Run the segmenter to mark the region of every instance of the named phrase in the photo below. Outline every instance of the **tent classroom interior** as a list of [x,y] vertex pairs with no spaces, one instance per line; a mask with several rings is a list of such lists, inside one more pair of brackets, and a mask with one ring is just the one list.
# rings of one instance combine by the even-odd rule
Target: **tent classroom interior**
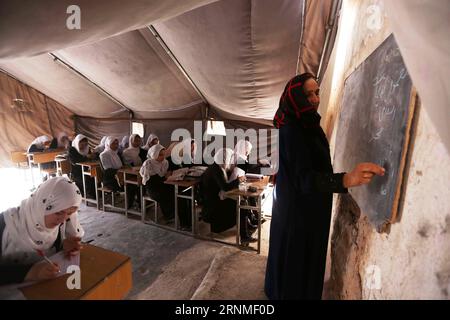
[[[19,1],[3,0],[0,5],[0,213],[19,205],[45,180],[57,175],[71,178],[72,169],[66,151],[51,152],[50,169],[36,160],[41,154],[26,152],[34,139],[40,136],[56,137],[64,131],[71,141],[79,134],[85,135],[92,151],[105,136],[121,137],[139,134],[144,145],[152,133],[170,153],[181,136],[178,130],[189,133],[196,142],[196,154],[202,158],[210,145],[223,140],[234,148],[240,136],[228,137],[237,132],[244,140],[254,135],[249,159],[267,159],[270,170],[255,178],[228,195],[237,203],[237,210],[258,211],[255,231],[249,244],[241,242],[239,214],[235,226],[223,232],[212,232],[209,223],[201,219],[202,205],[197,198],[199,179],[185,180],[194,170],[182,171],[184,184],[174,179],[175,193],[189,201],[192,226],[182,229],[177,213],[173,221],[164,221],[159,203],[144,193],[140,169],[132,166],[119,172],[120,185],[136,187],[138,206],[128,209],[127,188],[116,194],[104,186],[96,172],[103,172],[103,164],[81,166],[84,176],[96,177],[95,199],[81,201],[77,216],[84,231],[80,265],[92,268],[92,279],[82,280],[88,286],[77,292],[65,289],[67,275],[29,287],[10,285],[0,286],[0,299],[46,299],[267,300],[264,289],[272,219],[273,193],[277,183],[278,133],[273,121],[286,85],[295,75],[312,72],[320,86],[320,124],[328,140],[334,172],[350,172],[358,163],[371,161],[387,170],[386,180],[375,178],[372,184],[334,195],[323,285],[322,299],[345,300],[420,299],[446,300],[450,299],[450,74],[450,3],[445,0],[171,0]],[[109,276],[110,281],[99,287],[96,281]],[[95,264],[104,262],[103,272],[95,272]],[[111,289],[117,280],[121,289]],[[249,199],[257,199],[251,210]]]

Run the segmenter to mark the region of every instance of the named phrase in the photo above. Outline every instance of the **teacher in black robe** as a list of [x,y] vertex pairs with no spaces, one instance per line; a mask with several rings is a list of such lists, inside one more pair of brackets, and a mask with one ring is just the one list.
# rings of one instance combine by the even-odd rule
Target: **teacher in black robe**
[[269,299],[321,299],[323,286],[332,204],[332,193],[347,193],[347,188],[369,183],[375,174],[384,175],[384,169],[372,163],[359,163],[351,173],[333,173],[331,162],[329,145],[325,134],[320,126],[320,116],[317,112],[319,104],[319,86],[313,75],[306,73],[295,77],[288,82],[282,95],[274,120],[275,127],[279,129],[279,168],[276,178],[276,185],[274,190],[269,249],[265,283],[265,293]]

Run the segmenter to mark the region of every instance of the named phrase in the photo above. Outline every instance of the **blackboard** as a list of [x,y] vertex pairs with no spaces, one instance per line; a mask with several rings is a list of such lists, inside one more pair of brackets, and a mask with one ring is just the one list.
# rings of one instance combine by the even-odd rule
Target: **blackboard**
[[335,172],[350,172],[359,162],[373,162],[382,166],[387,170],[384,177],[375,177],[369,185],[352,188],[349,191],[363,213],[367,215],[370,221],[379,231],[383,231],[385,227],[396,220],[400,191],[413,112],[416,97],[411,80],[393,35],[391,35],[346,79],[337,132],[334,160]]

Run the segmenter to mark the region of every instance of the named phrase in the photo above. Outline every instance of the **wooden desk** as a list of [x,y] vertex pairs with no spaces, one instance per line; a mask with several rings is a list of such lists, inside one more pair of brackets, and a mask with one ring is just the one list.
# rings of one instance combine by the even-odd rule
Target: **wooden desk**
[[[255,192],[244,191],[237,188],[229,191],[225,193],[225,197],[233,199],[237,201],[236,210],[236,224],[237,228],[236,241],[236,245],[240,247],[240,213],[241,209],[254,210],[258,211],[258,225],[257,248],[257,253],[260,254],[261,242],[261,232],[262,198],[267,191],[267,186],[269,185],[269,181],[270,177],[266,176],[262,179],[254,180],[248,180],[246,183],[247,188],[250,187],[254,187],[258,190]],[[246,205],[241,205],[241,201],[243,197],[252,197],[257,199],[256,206]]]
[[[98,211],[99,209],[99,205],[100,201],[98,199],[98,179],[100,176],[100,163],[97,161],[87,161],[89,162],[85,162],[77,163],[77,165],[81,166],[82,172],[83,188],[84,194],[83,199],[85,202],[86,206],[88,202],[96,204],[97,208]],[[87,197],[86,191],[86,187],[85,176],[89,176],[94,178],[95,190],[95,199],[91,199]]]
[[69,160],[65,158],[61,158],[55,157],[56,169],[57,174],[58,176],[62,176],[64,174],[70,174],[71,170],[71,165]]
[[22,164],[26,164],[26,167],[28,167],[28,159],[26,151],[12,151],[10,154],[10,158],[12,163],[16,164],[18,168],[20,168]]
[[55,157],[59,155],[63,154],[67,152],[65,149],[55,149],[47,151],[27,153],[27,156],[30,169],[31,173],[33,186],[35,186],[34,177],[32,171],[32,164],[37,164],[40,172],[42,172],[41,165],[45,163],[50,163],[55,161]]
[[59,300],[72,300],[76,299],[89,300],[114,300],[123,299],[132,288],[132,267],[130,258],[121,254],[91,245],[85,244],[81,252],[80,260],[81,282],[81,289],[68,289],[66,283],[70,273],[52,280],[44,281],[20,288],[22,292],[27,299]]
[[139,200],[142,204],[143,191],[142,178],[139,172],[140,167],[132,167],[130,168],[124,168],[118,170],[118,175],[122,177],[122,182],[124,186],[125,196],[125,214],[127,217],[129,213],[141,216],[141,220],[144,221],[144,216],[141,211],[137,211],[132,209],[128,209],[128,204],[129,198],[128,200],[127,185],[130,184],[135,185],[139,187]]
[[[195,206],[195,188],[200,182],[200,178],[195,179],[188,179],[177,181],[164,181],[165,184],[173,185],[175,188],[174,196],[175,198],[175,229],[178,230],[179,221],[178,208],[178,198],[187,199],[191,201],[191,234],[194,235],[197,233],[197,228]],[[182,194],[185,192],[190,190],[191,191],[189,195]],[[179,193],[179,187],[186,188],[182,190],[182,193]]]

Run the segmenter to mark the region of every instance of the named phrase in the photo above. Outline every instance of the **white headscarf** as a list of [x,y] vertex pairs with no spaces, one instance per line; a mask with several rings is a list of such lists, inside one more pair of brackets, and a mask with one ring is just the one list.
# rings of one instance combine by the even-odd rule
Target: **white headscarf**
[[133,145],[133,141],[134,141],[136,137],[141,137],[137,134],[132,134],[129,139],[129,144],[128,148],[123,151],[122,156],[125,165],[129,165],[133,164],[134,166],[138,166],[142,164],[142,160],[139,156],[140,150],[140,146],[138,147],[134,147]]
[[105,143],[105,149],[100,155],[100,160],[102,164],[104,169],[120,169],[123,165],[121,160],[118,154],[118,150],[114,151],[110,148],[111,144],[118,139],[114,137],[110,136],[108,136]]
[[95,147],[93,151],[96,153],[100,153],[104,151],[105,147],[105,143],[107,138],[107,136],[103,136],[101,139],[100,143],[99,145]]
[[143,179],[142,184],[146,184],[150,177],[157,174],[161,177],[165,176],[168,170],[169,164],[165,158],[162,162],[156,161],[161,151],[166,149],[160,144],[156,144],[150,148],[147,155],[148,159],[145,161],[140,170],[140,173]]
[[44,143],[52,141],[52,139],[46,135],[42,135],[33,140],[30,146],[33,145],[40,149],[44,149]]
[[67,145],[66,144],[62,142],[62,140],[65,136],[69,141],[69,137],[66,132],[60,132],[57,136],[58,148],[66,148],[69,146]]
[[152,147],[150,145],[151,143],[154,139],[158,139],[159,141],[159,139],[156,135],[152,133],[153,134],[150,134],[145,145],[144,145],[143,149],[148,150]]
[[223,148],[218,150],[215,154],[214,158],[214,162],[220,166],[223,170],[229,170],[232,164],[232,162],[233,150],[229,148]]
[[1,260],[19,264],[33,263],[39,259],[39,257],[35,250],[41,250],[48,253],[56,240],[59,232],[59,228],[61,228],[61,240],[71,236],[83,237],[84,231],[78,221],[77,212],[71,214],[69,219],[60,226],[50,229],[45,226],[45,216],[73,207],[79,207],[82,199],[81,194],[77,186],[66,177],[56,177],[48,180],[40,185],[36,191],[28,198],[22,201],[19,207],[9,209],[4,212],[5,226],[2,243],[2,255]]
[[78,151],[78,153],[84,156],[87,156],[89,152],[89,146],[87,145],[84,149],[80,149],[79,144],[81,140],[86,139],[87,139],[87,137],[81,134],[78,134],[72,142],[72,146]]
[[[173,146],[171,150],[171,157],[172,161],[176,164],[184,163],[186,164],[190,164],[194,163],[194,159],[193,155],[195,155],[197,149],[197,145],[194,139],[185,139],[182,141]],[[194,149],[192,153],[191,151],[191,147],[193,143],[194,147]]]
[[233,159],[233,163],[245,163],[252,149],[252,145],[249,141],[245,140],[239,140],[236,145],[234,151]]

